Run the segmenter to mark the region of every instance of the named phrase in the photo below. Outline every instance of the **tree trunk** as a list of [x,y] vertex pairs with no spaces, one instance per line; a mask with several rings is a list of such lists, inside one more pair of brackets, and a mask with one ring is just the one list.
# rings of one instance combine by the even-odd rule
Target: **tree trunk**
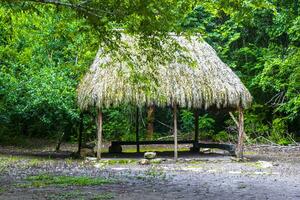
[[154,116],[155,111],[155,107],[156,106],[152,105],[148,107],[147,116],[147,134],[146,136],[147,140],[152,140],[153,136],[154,128],[154,121],[155,117]]
[[55,150],[55,151],[59,151],[60,149],[60,147],[65,135],[65,132],[61,132],[63,133],[59,136]]
[[101,154],[102,138],[102,125],[103,119],[102,112],[99,108],[97,122],[97,159],[100,160],[101,158]]
[[238,136],[237,153],[237,157],[239,158],[243,158],[243,151],[244,135],[244,118],[243,109],[241,108],[239,108],[239,120],[238,124],[239,122],[238,130],[239,136]]

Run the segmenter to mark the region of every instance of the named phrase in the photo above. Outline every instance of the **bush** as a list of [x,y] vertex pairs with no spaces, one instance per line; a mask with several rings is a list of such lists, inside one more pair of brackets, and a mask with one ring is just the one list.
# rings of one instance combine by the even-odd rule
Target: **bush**
[[287,123],[285,119],[283,118],[275,118],[272,123],[271,135],[270,133],[269,138],[269,139],[274,142],[280,145],[287,145],[293,143],[292,136],[287,133]]
[[180,114],[180,118],[181,128],[182,132],[189,133],[193,131],[194,129],[194,116],[192,112],[188,110],[184,109],[182,110],[181,110]]
[[119,140],[123,139],[127,140],[128,139],[132,139],[134,136],[134,134],[131,134],[131,130],[133,122],[130,115],[134,111],[128,106],[121,106],[117,108],[112,108],[104,110],[104,119],[103,128],[104,138],[108,140]]
[[213,141],[220,142],[228,142],[233,143],[235,142],[237,137],[234,137],[236,136],[225,131],[221,131],[219,132],[212,137]]

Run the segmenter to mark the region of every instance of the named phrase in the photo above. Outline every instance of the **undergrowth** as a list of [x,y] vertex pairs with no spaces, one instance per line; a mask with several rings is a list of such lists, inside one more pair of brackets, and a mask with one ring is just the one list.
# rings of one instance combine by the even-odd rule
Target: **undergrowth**
[[52,185],[57,186],[90,186],[107,184],[114,183],[115,181],[104,178],[97,177],[97,178],[90,177],[84,176],[58,176],[47,174],[42,174],[40,175],[30,176],[25,179],[27,183],[19,185],[17,186],[24,187],[44,187]]

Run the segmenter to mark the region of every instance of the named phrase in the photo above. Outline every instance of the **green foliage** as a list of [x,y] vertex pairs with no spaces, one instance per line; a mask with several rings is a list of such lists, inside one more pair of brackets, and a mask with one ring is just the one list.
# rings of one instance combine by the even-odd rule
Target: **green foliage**
[[225,131],[219,131],[221,132],[216,133],[218,134],[212,135],[212,139],[217,142],[229,142],[234,143],[236,142],[236,138],[234,134],[231,134]]
[[[155,39],[148,41],[141,40],[141,46],[153,45],[157,46],[167,33],[184,31],[200,33],[215,48],[219,56],[239,75],[254,97],[254,106],[245,113],[245,130],[249,141],[264,141],[263,138],[281,144],[292,143],[292,138],[300,129],[300,48],[300,22],[298,1],[260,0],[200,1],[197,6],[190,1],[101,1],[94,0],[90,1],[57,1],[56,5],[42,4],[37,4],[32,0],[23,1],[5,0],[0,3],[0,142],[15,140],[23,141],[21,136],[53,137],[64,131],[68,137],[75,138],[79,124],[79,111],[76,104],[76,88],[79,81],[88,68],[97,50],[99,42],[104,42],[112,49],[118,47],[119,28],[129,33],[139,33],[142,39],[149,35],[156,35]],[[104,111],[104,138],[111,140],[120,139],[133,141],[134,109],[125,106]],[[234,141],[237,133],[236,125],[231,119],[226,122],[226,135],[224,130],[214,135],[219,124],[209,115],[200,116],[199,124],[201,137],[218,141]],[[180,126],[183,133],[191,133],[194,129],[194,116],[190,110],[180,110]],[[95,113],[84,116],[84,126],[86,139],[95,138]],[[168,126],[172,124],[171,114],[164,108],[165,116],[156,116]],[[155,133],[156,137],[165,136],[168,128],[164,127],[162,132]],[[148,77],[134,77],[147,83]],[[146,127],[141,123],[141,138]],[[145,121],[145,116],[141,116],[141,122]],[[84,2],[79,8],[78,5]]]
[[[117,48],[117,39],[120,35],[119,29],[123,29],[127,32],[141,34],[141,36],[155,34],[161,38],[171,31],[178,31],[181,27],[177,23],[191,7],[190,1],[158,1],[154,2],[144,1],[83,1],[44,1],[40,4],[30,0],[24,1],[17,1],[5,0],[0,3],[0,137],[2,142],[9,140],[14,136],[20,139],[22,135],[31,136],[40,136],[55,137],[64,131],[73,141],[76,136],[79,123],[79,111],[76,104],[76,88],[80,79],[91,63],[100,42],[107,43],[109,48]],[[129,114],[125,107],[105,112],[108,118],[104,126],[105,138],[109,139],[132,138]],[[94,137],[95,129],[93,117],[84,117],[85,135]],[[141,42],[141,45],[148,45],[157,44],[158,40],[150,42]]]
[[[295,131],[299,131],[300,112],[299,107],[300,76],[299,31],[299,6],[298,1],[286,1],[246,0],[244,1],[203,1],[185,19],[182,24],[186,30],[195,30],[202,33],[205,39],[215,48],[222,59],[239,75],[254,97],[254,108],[250,109],[246,114],[245,129],[247,134],[252,138],[263,137],[268,138],[270,134],[273,135],[270,139],[275,142],[281,143],[277,136],[285,138],[288,130]],[[278,124],[272,122],[284,118],[284,125],[280,128],[285,130],[274,134],[273,129],[278,128]]]
[[215,125],[215,120],[207,114],[202,115],[204,116],[200,116],[199,121],[199,126],[200,130],[209,132],[213,130]]
[[182,110],[180,110],[181,129],[184,133],[185,132],[191,133],[194,129],[194,116],[192,112],[188,110],[184,109]]
[[[198,121],[200,133],[202,138],[208,139],[212,139],[214,133],[215,125],[215,120],[210,115],[206,114],[199,116],[199,121]],[[180,111],[180,119],[181,131],[185,133],[193,133],[194,129],[194,120],[195,120],[193,112],[184,109]]]
[[199,116],[199,122],[200,137],[201,139],[212,140],[214,139],[215,129],[215,121],[210,115],[206,114],[202,115],[204,116]]
[[273,120],[272,125],[271,133],[269,137],[270,140],[275,142],[278,144],[283,145],[287,145],[292,143],[293,141],[290,136],[290,135],[287,134],[287,124],[285,119],[281,118],[277,118]]
[[58,132],[62,132],[71,133],[79,119],[79,111],[76,104],[76,88],[79,79],[86,70],[94,55],[97,45],[97,40],[93,35],[93,31],[89,26],[85,25],[84,20],[70,20],[75,14],[71,12],[63,12],[57,13],[57,8],[50,6],[46,7],[40,6],[33,6],[34,10],[17,11],[9,6],[1,5],[0,10],[0,101],[0,121],[0,127],[5,127],[5,133],[0,133],[4,135],[8,132],[26,135],[46,135],[49,131],[51,136]]
[[[268,110],[265,106],[258,104],[254,104],[250,110],[245,114],[245,131],[248,137],[252,138],[267,137],[269,137],[268,136],[270,132],[270,125],[266,120],[268,114]],[[234,123],[230,124],[233,125],[234,125]]]
[[37,3],[41,3],[47,6],[53,4],[57,6],[59,10],[65,13],[72,11],[76,13],[76,17],[85,18],[87,22],[95,28],[101,40],[108,43],[112,41],[112,35],[118,35],[119,33],[115,29],[123,29],[128,32],[133,33],[138,33],[144,35],[164,35],[172,31],[179,31],[181,27],[178,22],[192,9],[192,0],[171,0],[149,1],[134,1],[126,0],[122,1],[116,0],[92,0],[88,1],[82,0],[45,0],[41,1],[33,0],[3,0],[7,5],[16,6],[22,5],[27,9],[32,9]]
[[35,176],[30,176],[25,180],[30,181],[30,184],[23,186],[34,187],[43,187],[51,185],[60,186],[84,186],[101,185],[106,184],[113,183],[113,181],[107,179],[101,178],[96,178],[80,176],[60,176],[52,175],[43,174]]
[[132,109],[128,106],[122,106],[124,107],[117,108],[113,108],[105,110],[104,112],[105,120],[104,118],[103,130],[105,134],[105,138],[109,140],[120,140],[122,139],[126,141],[127,140],[135,141],[135,134],[131,133],[132,122],[130,114],[132,113]]

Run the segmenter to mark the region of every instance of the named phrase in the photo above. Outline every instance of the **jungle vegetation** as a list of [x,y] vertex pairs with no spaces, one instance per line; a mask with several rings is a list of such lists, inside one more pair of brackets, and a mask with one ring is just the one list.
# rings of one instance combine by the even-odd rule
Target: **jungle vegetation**
[[[162,41],[169,32],[185,32],[191,34],[200,33],[207,42],[212,45],[224,62],[230,66],[250,91],[254,100],[252,107],[245,112],[245,128],[248,143],[259,142],[275,143],[284,145],[299,141],[300,127],[300,21],[298,0],[242,0],[190,1],[178,0],[142,1],[92,0],[88,1],[74,0],[3,0],[0,4],[0,144],[20,141],[24,138],[33,137],[54,139],[64,133],[66,141],[75,141],[81,125],[83,125],[84,140],[89,141],[96,137],[95,110],[82,113],[78,107],[76,92],[79,81],[87,71],[97,52],[100,43],[106,42],[112,49],[117,47],[119,34],[118,29],[124,30],[129,33],[140,34],[143,45],[156,45],[155,41],[147,43],[142,37],[157,34]],[[104,110],[104,139],[109,140],[134,140],[135,107],[125,105]],[[237,137],[237,130],[233,121],[227,112],[202,110],[199,122],[201,139],[217,141],[235,141]],[[155,139],[171,135],[172,113],[169,108],[141,108],[142,137]],[[180,109],[179,113],[180,137],[185,138],[192,137],[194,116],[189,109]]]

